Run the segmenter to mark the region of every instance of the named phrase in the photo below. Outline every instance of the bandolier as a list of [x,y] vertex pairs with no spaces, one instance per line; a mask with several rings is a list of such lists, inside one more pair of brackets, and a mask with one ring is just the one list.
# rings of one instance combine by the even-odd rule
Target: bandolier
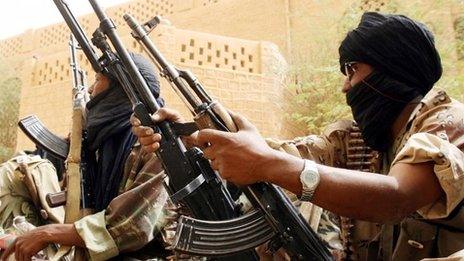
[[[380,172],[381,162],[380,154],[372,150],[364,144],[359,129],[352,120],[340,120],[330,125],[323,131],[322,135],[312,135],[305,137],[297,138],[291,141],[279,141],[268,139],[268,143],[272,148],[281,150],[293,155],[312,160],[325,165],[330,166],[370,172]],[[377,234],[380,226],[369,222],[360,221],[342,217],[339,218],[332,213],[310,203],[298,201],[293,194],[294,203],[300,208],[300,211],[309,223],[327,243],[331,246],[333,253],[338,259],[349,260],[362,260],[361,256],[366,256],[363,250]]]
[[[374,173],[380,173],[382,163],[381,154],[373,150],[365,144],[360,131],[355,122],[351,121],[347,122],[341,121],[328,128],[334,128],[330,133],[329,138],[336,141],[335,154],[337,159],[332,166],[337,167]],[[367,257],[367,253],[363,250],[369,245],[371,240],[378,231],[379,225],[369,222],[356,220],[346,217],[340,217],[340,223],[341,239],[343,246],[343,255],[340,257],[344,260],[358,260],[369,259],[361,257]]]

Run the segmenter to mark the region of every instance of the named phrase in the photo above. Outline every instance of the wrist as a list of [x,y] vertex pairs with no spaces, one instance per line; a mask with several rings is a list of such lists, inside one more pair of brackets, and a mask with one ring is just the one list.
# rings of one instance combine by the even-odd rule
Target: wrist
[[66,237],[70,235],[70,233],[73,228],[73,224],[48,224],[50,225],[45,225],[40,227],[44,229],[44,240],[48,243],[57,243],[62,244],[66,241]]
[[284,176],[289,175],[295,175],[299,176],[299,175],[304,168],[305,162],[303,159],[299,158],[283,152],[275,150],[271,150],[273,151],[269,160],[267,169],[268,171],[262,173],[265,175],[265,181],[270,182],[276,184],[280,184],[279,180]]
[[56,242],[53,242],[53,239],[56,239],[55,225],[51,224],[47,225],[37,227],[40,229],[41,229],[42,239],[44,241],[49,244],[54,243]]

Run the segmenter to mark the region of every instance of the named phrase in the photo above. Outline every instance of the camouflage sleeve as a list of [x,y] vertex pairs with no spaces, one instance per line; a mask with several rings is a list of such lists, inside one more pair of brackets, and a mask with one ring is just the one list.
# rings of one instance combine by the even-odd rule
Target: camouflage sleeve
[[435,219],[447,217],[464,198],[464,153],[455,145],[448,141],[446,133],[444,138],[428,133],[416,133],[409,137],[409,138],[404,146],[396,156],[392,164],[392,166],[398,163],[409,163],[411,164],[425,162],[434,162],[434,172],[444,192],[445,196],[433,203],[423,207],[417,211],[420,215],[426,219]]
[[134,181],[135,187],[119,196],[112,201],[107,209],[106,214],[107,229],[117,244],[119,251],[124,252],[137,250],[153,239],[156,234],[160,232],[161,228],[166,224],[166,211],[164,207],[167,203],[168,195],[163,185],[164,172],[162,170],[160,161],[155,156],[146,163],[141,171],[137,174],[138,178]]
[[[125,176],[122,187],[129,189],[112,200],[107,209],[99,213],[84,218],[76,222],[75,225],[80,235],[85,242],[91,260],[105,260],[114,256],[121,252],[127,252],[134,251],[141,248],[153,239],[165,225],[167,213],[164,207],[168,199],[168,195],[163,186],[164,173],[162,170],[161,162],[153,155],[139,155],[143,159],[140,161],[135,160],[130,163],[135,166],[125,168],[133,171]],[[136,166],[138,164],[140,168]]]
[[112,236],[111,236],[106,228],[105,211],[101,211],[92,215],[87,216],[75,222],[74,225],[78,233],[85,243],[86,247],[88,251],[88,256],[90,260],[106,260],[117,255],[119,253],[118,248]]
[[[60,186],[55,169],[51,163],[47,160],[42,159],[38,156],[31,156],[20,153],[19,155],[7,161],[0,165],[0,228],[7,230],[11,229],[13,218],[20,215],[26,217],[27,221],[35,225],[39,225],[43,222],[52,223],[62,223],[64,218],[64,207],[50,208],[46,202],[45,197],[48,193],[52,193],[60,191]],[[38,213],[38,209],[43,209],[48,213],[47,220],[43,220]]]

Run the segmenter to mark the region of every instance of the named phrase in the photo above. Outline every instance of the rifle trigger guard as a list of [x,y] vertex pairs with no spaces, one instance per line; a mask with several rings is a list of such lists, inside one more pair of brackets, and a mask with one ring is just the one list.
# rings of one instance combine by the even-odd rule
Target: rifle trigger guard
[[197,177],[184,187],[172,195],[170,197],[173,203],[176,204],[187,196],[189,195],[202,185],[205,181],[205,180],[204,176],[200,174]]

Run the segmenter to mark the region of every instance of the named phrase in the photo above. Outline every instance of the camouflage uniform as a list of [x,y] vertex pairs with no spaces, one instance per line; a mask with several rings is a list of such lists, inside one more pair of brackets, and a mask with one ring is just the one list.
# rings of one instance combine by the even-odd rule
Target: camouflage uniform
[[[0,165],[0,228],[6,232],[12,229],[13,218],[17,216],[25,216],[27,221],[34,225],[40,225],[45,221],[53,223],[62,223],[64,219],[64,211],[63,207],[49,208],[44,197],[49,193],[60,192],[60,187],[55,169],[51,163],[47,160],[43,159],[39,156],[33,156],[20,153],[20,154],[5,162]],[[42,209],[43,216],[38,215]]]
[[168,213],[165,209],[165,205],[168,199],[168,195],[163,186],[164,173],[160,162],[154,154],[146,155],[137,148],[132,151],[125,165],[125,170],[120,189],[121,194],[113,200],[105,210],[85,217],[75,222],[75,226],[79,234],[84,241],[89,255],[89,259],[94,260],[105,260],[115,256],[122,252],[127,252],[137,250],[143,247],[161,232],[161,228],[165,226]]
[[[46,195],[49,193],[54,193],[61,190],[55,168],[51,162],[36,155],[27,155],[21,152],[16,156],[0,165],[0,235],[6,233],[20,235],[27,231],[20,225],[14,223],[14,217],[24,216],[26,221],[36,226],[46,223],[63,223],[64,219],[64,207],[50,208],[46,202]],[[53,256],[56,252],[55,246],[50,246],[40,253],[46,256]],[[9,260],[15,259],[10,256]],[[30,226],[26,229],[29,229],[34,226]]]
[[[386,159],[390,164],[384,166],[392,166],[397,163],[417,163],[430,161],[434,162],[434,171],[444,193],[444,197],[435,202],[420,209],[413,215],[402,222],[400,226],[400,235],[391,258],[395,260],[416,260],[427,257],[444,257],[464,248],[464,214],[461,203],[464,197],[464,105],[452,99],[443,91],[431,91],[423,99],[411,116],[406,127],[396,140]],[[389,249],[385,249],[384,253],[388,254]]]
[[[463,182],[464,153],[462,152],[464,139],[461,133],[464,129],[463,105],[451,99],[443,92],[431,91],[417,107],[412,115],[406,128],[398,138],[389,154],[384,156],[383,172],[388,173],[389,167],[399,162],[412,163],[430,161],[435,161],[435,172],[446,195],[443,199],[417,211],[422,220],[421,224],[431,225],[427,222],[433,219],[448,217],[464,197]],[[85,218],[75,223],[79,233],[86,243],[92,259],[105,259],[115,255],[120,251],[134,250],[148,242],[165,223],[166,213],[163,208],[168,196],[162,187],[162,173],[160,164],[152,157],[146,164],[132,163],[128,165],[122,191],[129,191],[122,194],[104,211]],[[353,131],[353,123],[349,121],[342,121],[328,127],[322,136],[314,135],[290,141],[267,140],[271,147],[305,158],[312,159],[323,164],[341,167],[359,168],[366,171],[379,172],[379,156],[371,151],[365,151],[367,163],[349,162],[349,146],[351,142],[359,148],[359,132]],[[346,245],[347,236],[350,241],[348,245],[354,253],[348,258],[365,260],[377,257],[379,247],[384,255],[388,252],[387,246],[392,244],[384,226],[382,230],[380,225],[367,222],[355,221],[347,225],[350,230],[347,235],[341,235],[339,227],[340,222],[336,216],[308,202],[299,202],[294,195],[289,194],[309,223],[329,244],[335,252]],[[417,227],[408,225],[408,220],[402,223],[400,238],[392,257],[398,260],[410,260],[430,256],[433,249],[438,249],[438,256],[446,256],[463,248],[455,230],[449,231],[450,226],[457,229],[463,226],[459,219],[453,218],[446,227],[431,224],[432,232],[417,233]],[[143,165],[142,172],[133,171]],[[128,204],[138,208],[127,209]],[[454,240],[441,240],[451,236]],[[409,227],[414,227],[413,231],[408,231]],[[425,231],[422,225],[420,230]]]
[[[139,152],[135,150],[130,156],[126,163],[123,180],[120,189],[121,195],[114,199],[106,210],[84,218],[74,223],[78,232],[84,241],[89,252],[89,258],[93,260],[103,260],[115,256],[119,253],[136,250],[153,239],[154,235],[159,232],[167,233],[162,229],[166,224],[166,217],[170,214],[165,209],[168,196],[162,185],[164,175],[161,164],[155,156],[142,155],[136,156]],[[334,250],[341,250],[341,242],[339,237],[338,220],[336,216],[308,202],[299,202],[295,196],[289,194],[305,216],[312,228],[319,232]],[[269,144],[274,148],[298,155],[298,150],[303,148],[305,144],[312,144],[312,152],[318,145],[320,153],[331,151],[321,147],[326,145],[327,139],[321,139],[316,136],[312,136],[315,140],[310,142],[307,138],[293,142],[281,142],[269,140]],[[332,160],[331,155],[321,155],[311,158],[318,159],[323,163]],[[126,206],[135,206],[130,209]],[[301,152],[307,157],[305,153]]]
[[[391,166],[398,163],[409,163],[434,162],[434,170],[445,196],[437,201],[420,209],[413,215],[403,220],[397,228],[390,226],[357,221],[350,225],[351,230],[349,235],[351,242],[349,246],[354,253],[348,258],[358,260],[417,260],[427,257],[444,257],[464,248],[464,213],[461,206],[464,196],[464,105],[452,99],[443,91],[437,91],[431,90],[422,100],[412,113],[407,124],[395,141],[391,149],[386,155],[382,155],[382,172],[387,174]],[[338,133],[334,136],[324,135],[317,137],[311,136],[289,144],[299,150],[301,156],[308,158],[320,157],[316,160],[326,165],[343,166],[343,160],[348,161],[344,138],[349,132],[349,126],[343,127],[339,125],[333,133]],[[372,154],[372,161],[369,169],[376,169],[376,155]],[[393,241],[398,242],[394,247]],[[331,155],[341,155],[342,157],[333,156]],[[399,237],[394,236],[399,232]]]

